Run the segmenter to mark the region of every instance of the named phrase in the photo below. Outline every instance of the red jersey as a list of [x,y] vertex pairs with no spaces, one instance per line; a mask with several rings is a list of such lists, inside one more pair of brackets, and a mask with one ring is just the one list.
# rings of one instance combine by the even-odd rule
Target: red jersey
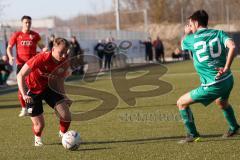
[[14,46],[16,43],[16,49],[17,55],[16,53],[17,58],[16,61],[17,65],[24,65],[29,59],[35,55],[36,55],[37,44],[41,39],[40,35],[37,33],[33,31],[27,32],[28,33],[24,33],[21,31],[17,32],[15,32],[11,37],[9,41],[10,46]]
[[35,56],[25,63],[31,68],[31,71],[29,75],[28,75],[26,79],[26,83],[31,92],[35,94],[39,94],[43,92],[48,86],[49,80],[49,78],[51,78],[57,81],[58,79],[63,78],[64,78],[68,69],[68,64],[67,60],[57,63],[53,60],[51,52],[44,52],[40,53]]

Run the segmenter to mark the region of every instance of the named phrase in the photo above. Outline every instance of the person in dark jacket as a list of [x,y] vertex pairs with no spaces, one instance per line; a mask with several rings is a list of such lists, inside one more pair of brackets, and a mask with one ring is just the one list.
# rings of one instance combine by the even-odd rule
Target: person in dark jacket
[[103,65],[104,51],[105,44],[104,43],[102,40],[99,40],[97,44],[94,48],[95,53],[96,52],[99,59],[99,63],[100,71],[103,69]]
[[159,39],[159,35],[155,41],[154,41],[153,45],[155,49],[155,57],[156,61],[164,63],[165,61],[164,51],[164,47],[162,42],[160,38]]
[[105,57],[104,70],[106,71],[110,71],[111,67],[111,65],[112,57],[113,57],[115,53],[115,48],[116,50],[115,45],[116,44],[112,41],[114,41],[113,38],[108,38],[110,37],[106,38],[106,43],[104,47],[104,53]]
[[73,36],[71,37],[70,46],[70,56],[72,60],[71,62],[78,63],[73,65],[71,65],[74,70],[73,74],[84,74],[84,59],[83,50],[82,50],[80,45],[75,36]]
[[153,60],[153,48],[152,50],[153,46],[151,41],[151,37],[148,37],[148,40],[143,42],[141,41],[139,42],[145,45],[145,60],[148,62],[152,62]]
[[6,84],[6,82],[9,76],[12,71],[12,67],[9,63],[8,61],[8,57],[5,55],[3,55],[0,59],[0,86],[5,86]]

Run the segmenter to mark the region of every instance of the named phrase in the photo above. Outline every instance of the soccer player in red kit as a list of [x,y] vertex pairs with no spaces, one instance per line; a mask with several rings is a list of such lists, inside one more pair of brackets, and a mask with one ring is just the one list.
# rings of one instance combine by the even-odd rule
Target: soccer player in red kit
[[[41,134],[43,130],[44,126],[43,107],[42,100],[44,100],[50,107],[54,108],[56,112],[60,118],[60,128],[59,135],[62,136],[68,129],[70,125],[71,119],[71,114],[69,109],[71,102],[64,94],[64,78],[67,74],[69,66],[68,59],[68,53],[69,43],[66,39],[60,38],[56,38],[51,52],[43,52],[38,54],[25,63],[25,64],[20,71],[17,76],[18,86],[23,98],[27,105],[27,109],[32,108],[32,113],[30,114],[33,125],[33,131],[35,135],[35,146],[42,146]],[[50,83],[50,78],[53,83],[56,83],[57,87],[53,89]],[[55,70],[58,74],[53,74]],[[28,87],[28,91],[24,89]]]
[[[9,41],[9,44],[7,48],[7,54],[9,58],[9,63],[13,66],[14,58],[12,51],[12,49],[16,44],[16,57],[17,69],[17,73],[19,72],[22,67],[26,62],[38,52],[36,50],[38,45],[42,50],[44,47],[40,42],[41,38],[39,34],[31,30],[31,26],[32,20],[30,16],[24,16],[21,18],[22,24],[22,30],[20,31],[15,32],[11,37]],[[19,117],[26,116],[27,114],[26,104],[25,103],[19,91],[18,93],[18,98],[21,104],[22,109],[19,115]]]

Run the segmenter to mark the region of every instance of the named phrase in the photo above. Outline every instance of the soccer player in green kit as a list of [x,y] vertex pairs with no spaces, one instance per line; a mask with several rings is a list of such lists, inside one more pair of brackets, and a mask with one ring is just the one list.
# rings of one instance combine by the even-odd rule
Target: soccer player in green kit
[[185,35],[182,41],[182,50],[188,50],[192,52],[193,56],[193,60],[194,66],[199,76],[200,76],[201,86],[185,94],[178,99],[177,104],[181,116],[183,120],[185,126],[187,130],[187,134],[186,138],[178,142],[181,143],[196,142],[201,138],[196,128],[192,112],[189,105],[195,103],[201,103],[206,106],[215,101],[216,104],[221,108],[229,126],[229,131],[222,136],[225,138],[231,137],[237,134],[239,130],[239,126],[237,122],[232,108],[228,101],[229,96],[231,91],[233,87],[233,77],[231,72],[230,67],[234,58],[235,45],[232,39],[228,37],[226,33],[220,30],[209,29],[207,28],[208,22],[208,14],[203,10],[198,10],[191,15],[188,19],[189,20],[189,24],[185,26]]

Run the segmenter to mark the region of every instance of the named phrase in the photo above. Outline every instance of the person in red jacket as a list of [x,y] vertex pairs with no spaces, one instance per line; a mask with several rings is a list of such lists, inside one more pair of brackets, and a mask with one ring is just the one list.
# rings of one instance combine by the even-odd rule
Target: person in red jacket
[[[32,18],[29,16],[24,15],[21,19],[22,25],[22,30],[14,33],[13,34],[10,38],[9,43],[7,49],[7,54],[9,58],[9,62],[12,66],[14,62],[14,58],[12,50],[13,47],[16,46],[16,55],[17,73],[18,73],[22,67],[26,62],[27,61],[37,53],[37,45],[41,49],[47,50],[46,49],[42,43],[40,43],[41,38],[39,34],[36,32],[31,30]],[[26,104],[25,103],[19,91],[18,93],[18,98],[21,104],[22,109],[19,115],[19,117],[26,116],[27,114]]]
[[[51,52],[43,52],[38,54],[26,62],[20,71],[17,76],[18,86],[24,101],[26,102],[28,110],[31,110],[31,114],[30,114],[33,125],[33,130],[35,137],[35,146],[41,146],[43,145],[41,137],[44,126],[43,107],[42,100],[44,100],[51,108],[55,109],[56,113],[60,118],[60,128],[59,135],[62,136],[68,129],[70,125],[71,119],[71,114],[69,110],[70,104],[71,106],[71,101],[65,96],[64,91],[64,79],[68,74],[69,68],[69,64],[68,52],[69,44],[67,40],[62,38],[55,38],[53,47]],[[53,84],[57,87],[54,87],[50,84]]]

